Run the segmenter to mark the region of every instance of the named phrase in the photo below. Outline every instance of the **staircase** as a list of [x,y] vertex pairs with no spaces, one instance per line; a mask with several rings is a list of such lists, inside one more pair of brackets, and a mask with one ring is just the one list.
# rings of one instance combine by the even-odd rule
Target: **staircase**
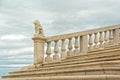
[[[96,29],[87,31],[73,33],[61,35],[53,36],[44,38],[43,34],[35,34],[33,38],[34,42],[34,64],[30,66],[27,66],[18,71],[10,72],[9,71],[9,75],[2,76],[2,80],[120,80],[120,25],[113,25],[115,26],[110,26],[103,28]],[[53,51],[55,53],[52,53],[52,46],[49,44],[53,42],[54,42],[54,46]],[[47,44],[47,49],[45,53],[44,50],[45,45],[43,44]],[[67,41],[68,39],[68,43],[67,45]],[[61,46],[58,45],[61,44]],[[61,51],[59,49],[60,47]],[[46,55],[43,54],[46,53]]]

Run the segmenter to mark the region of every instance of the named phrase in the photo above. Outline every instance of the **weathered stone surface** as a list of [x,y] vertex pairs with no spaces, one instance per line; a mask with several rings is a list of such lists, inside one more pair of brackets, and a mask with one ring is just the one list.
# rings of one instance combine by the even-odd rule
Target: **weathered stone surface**
[[[19,71],[9,72],[9,75],[3,76],[2,75],[2,80],[120,80],[120,43],[119,45],[120,39],[120,25],[116,25],[103,28],[86,31],[73,33],[62,35],[55,36],[49,37],[44,37],[43,32],[42,26],[40,25],[39,21],[35,21],[35,35],[33,36],[34,44],[34,61],[33,65],[24,67]],[[50,43],[53,42],[55,43],[53,52],[56,54],[52,55],[51,47]],[[61,41],[62,41],[61,46],[61,53],[59,50],[58,42]],[[44,57],[45,50],[44,52],[45,43],[47,43],[47,47],[46,54]],[[66,44],[65,43],[66,38],[69,41],[68,45]],[[72,40],[74,37],[75,41],[73,44]],[[108,33],[109,35],[109,36],[107,35]],[[67,53],[68,51],[68,55]]]

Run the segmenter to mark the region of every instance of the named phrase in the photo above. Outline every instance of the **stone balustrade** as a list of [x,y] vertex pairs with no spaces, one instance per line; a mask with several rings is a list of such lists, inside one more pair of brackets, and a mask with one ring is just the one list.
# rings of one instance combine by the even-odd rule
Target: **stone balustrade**
[[[120,42],[120,25],[112,25],[114,26],[110,26],[102,28],[101,28],[90,30],[78,32],[66,34],[54,36],[49,37],[45,37],[38,34],[35,34],[33,38],[35,44],[34,45],[35,49],[34,50],[34,64],[38,64],[46,62],[60,61],[60,60],[68,58],[66,57],[70,57],[74,56],[87,54],[87,52],[97,50],[104,49],[106,47],[115,46],[113,45],[118,45]],[[47,47],[46,51],[44,53],[44,47],[46,47],[44,44],[47,44]],[[44,59],[44,57],[45,53],[46,55]],[[37,39],[37,43],[35,42]],[[38,43],[40,44],[37,44]],[[41,61],[38,61],[39,60]]]
[[[104,49],[106,47],[113,46],[119,44],[120,40],[119,38],[120,30],[120,25],[113,25],[115,26],[110,26],[103,28],[96,29],[85,31],[78,32],[66,34],[54,36],[48,37],[46,39],[47,46],[46,55],[47,55],[45,59],[45,62],[49,62],[59,60],[67,58],[65,57],[73,56],[81,54],[85,54],[89,51],[99,50],[100,49]],[[54,53],[51,53],[51,48],[50,43],[52,43],[52,42],[56,43],[54,45]],[[58,46],[58,42],[61,42],[61,46]],[[66,41],[68,40],[68,44],[64,42]],[[61,50],[59,49],[60,47],[61,49]],[[51,55],[54,54],[53,56]],[[74,42],[73,40],[74,38]]]

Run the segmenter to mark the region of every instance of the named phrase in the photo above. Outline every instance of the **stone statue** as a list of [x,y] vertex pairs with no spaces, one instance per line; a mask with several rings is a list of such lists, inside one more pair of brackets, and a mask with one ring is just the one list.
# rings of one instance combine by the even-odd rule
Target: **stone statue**
[[43,29],[39,21],[40,20],[36,20],[34,23],[35,27],[35,35],[39,35],[44,36],[43,31]]

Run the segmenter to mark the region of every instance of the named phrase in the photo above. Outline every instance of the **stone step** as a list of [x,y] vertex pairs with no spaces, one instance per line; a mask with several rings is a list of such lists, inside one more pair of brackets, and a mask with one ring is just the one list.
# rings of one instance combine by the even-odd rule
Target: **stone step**
[[120,80],[120,76],[118,75],[81,75],[83,76],[77,75],[79,76],[52,76],[48,77],[50,76],[44,77],[34,77],[30,76],[25,78],[16,77],[18,78],[4,78],[1,80]]
[[[76,66],[80,67],[93,66],[114,66],[119,67],[120,65],[119,66],[120,60],[120,59],[118,60],[113,60],[112,58],[112,61],[108,60],[109,61],[104,61],[104,60],[97,62],[99,61],[95,62],[94,61],[89,63],[89,61],[87,64],[87,62],[83,64],[81,63],[80,62],[80,61],[75,62],[71,62],[71,64],[69,64],[65,63],[57,66],[43,67],[39,67],[34,69],[30,69],[29,72],[31,71],[38,70],[43,70],[41,71],[46,70],[59,69],[63,68],[72,67],[78,67]],[[15,73],[25,72],[29,70],[21,70],[23,71],[18,71],[10,72],[10,74]],[[111,65],[111,63],[112,63],[112,64]]]
[[[75,69],[73,68],[79,69],[79,68],[84,70],[85,69],[89,67],[93,67],[94,68],[99,67],[97,68],[102,68],[101,71],[103,68],[104,67],[118,67],[116,68],[120,67],[120,60],[119,62],[120,58],[120,55],[118,51],[118,49],[114,50],[114,54],[113,52],[106,51],[108,52],[100,53],[102,52],[98,53],[95,53],[97,52],[89,54],[80,56],[74,56],[79,58],[75,58],[75,60],[71,61],[64,60],[59,62],[55,62],[47,63],[43,64],[43,65],[42,67],[38,66],[37,67],[32,69],[19,71],[11,72],[9,73],[12,75],[26,74],[36,72],[34,73],[39,72],[37,73],[41,72],[46,73],[46,71],[48,72],[52,71],[51,72],[55,70],[57,71],[62,70],[66,70],[64,69],[68,70]],[[74,57],[73,58],[74,60]],[[94,69],[93,70],[94,72]]]
[[44,63],[43,66],[46,67],[55,66],[59,66],[63,64],[65,65],[74,64],[79,64],[77,63],[81,64],[93,62],[105,61],[120,60],[120,46],[116,47],[110,48],[104,50],[94,51],[90,51],[89,53],[85,54],[80,54],[75,56],[69,57],[66,58],[68,59],[64,59],[61,61],[55,61],[47,63]]
[[[80,64],[91,63],[105,61],[109,61],[120,60],[120,54],[118,55],[119,54],[115,54],[113,55],[105,56],[97,58],[90,58],[89,60],[89,56],[87,59],[81,60],[79,59],[71,61],[59,61],[48,63],[43,64],[43,67],[49,67],[56,66],[67,65],[71,65],[72,63],[72,65],[76,64]],[[38,65],[38,67],[39,67],[39,66]]]
[[54,67],[44,68],[39,68],[32,70],[27,71],[29,70],[20,71],[12,72],[11,71],[10,76],[14,76],[25,75],[23,76],[28,75],[34,75],[34,74],[43,76],[51,74],[51,75],[55,75],[56,77],[56,73],[58,75],[65,73],[67,74],[65,75],[70,74],[67,72],[71,72],[70,75],[72,72],[73,76],[75,73],[75,75],[77,74],[81,75],[79,74],[83,75],[88,74],[90,73],[95,75],[96,74],[104,74],[104,73],[108,74],[112,74],[112,73],[116,74],[120,74],[120,67],[119,69],[120,65],[120,60],[117,60],[115,61],[98,62],[92,63],[82,64],[68,65],[63,66],[65,65],[61,66]]

